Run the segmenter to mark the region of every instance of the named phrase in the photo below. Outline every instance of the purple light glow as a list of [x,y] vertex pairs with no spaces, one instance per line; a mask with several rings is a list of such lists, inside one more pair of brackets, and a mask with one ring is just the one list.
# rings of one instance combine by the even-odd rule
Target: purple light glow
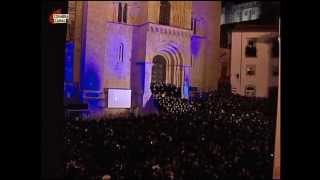
[[101,86],[101,81],[97,70],[97,66],[95,64],[91,63],[86,65],[85,78],[84,78],[85,80],[84,85],[85,85],[85,89],[90,90],[100,90]]
[[201,44],[199,43],[201,43],[201,39],[200,38],[196,36],[192,36],[191,41],[191,48],[192,56],[193,54],[196,58],[199,54]]

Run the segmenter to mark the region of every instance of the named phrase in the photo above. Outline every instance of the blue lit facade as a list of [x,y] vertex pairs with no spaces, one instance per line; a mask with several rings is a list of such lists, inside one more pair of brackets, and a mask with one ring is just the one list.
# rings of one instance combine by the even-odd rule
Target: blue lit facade
[[71,99],[76,93],[76,88],[74,87],[73,78],[73,67],[74,49],[74,43],[70,41],[65,44],[65,57],[64,76],[64,95],[65,99]]
[[193,35],[191,39],[191,50],[192,54],[194,57],[198,57],[199,53],[200,53],[201,43],[201,38],[198,37],[200,36],[197,36]]
[[[200,87],[209,84],[201,80],[204,74],[196,73],[197,78],[194,78],[192,67],[198,68],[202,72],[207,72],[202,65],[206,58],[204,47],[214,47],[210,44],[203,45],[206,34],[194,35],[190,27],[191,13],[196,2],[187,1],[180,3],[172,3],[172,13],[176,16],[182,18],[172,20],[169,25],[160,25],[156,17],[158,16],[156,2],[150,3],[141,1],[131,2],[128,1],[128,16],[125,21],[118,22],[117,13],[118,1],[102,2],[96,3],[88,1],[80,2],[82,1],[70,3],[70,38],[74,43],[66,43],[65,83],[66,81],[65,92],[66,96],[69,97],[76,93],[82,103],[88,103],[90,111],[100,110],[106,108],[106,104],[108,97],[106,91],[108,88],[119,89],[128,89],[132,90],[132,104],[142,109],[150,98],[151,94],[150,86],[152,73],[152,62],[153,58],[159,55],[165,59],[165,83],[172,84],[181,88],[183,98],[189,98],[189,86],[195,86]],[[203,15],[195,10],[194,15],[204,20],[209,18],[203,17],[199,17]],[[210,6],[200,4],[195,6],[202,9]],[[204,24],[197,24],[198,29],[205,29]],[[78,84],[76,89],[73,84]],[[209,12],[217,12],[209,10],[205,10]],[[144,15],[143,12],[149,12]],[[218,27],[219,23],[215,23]]]

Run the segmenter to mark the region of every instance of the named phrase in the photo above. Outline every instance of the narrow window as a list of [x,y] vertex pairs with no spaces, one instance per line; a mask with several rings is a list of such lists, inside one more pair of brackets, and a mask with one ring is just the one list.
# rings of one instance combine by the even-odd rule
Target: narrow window
[[170,3],[167,1],[161,1],[160,4],[159,24],[166,25],[170,25],[170,9],[171,11]]
[[246,57],[256,57],[256,42],[252,40],[249,40],[245,50]]
[[121,22],[122,18],[122,5],[123,4],[119,3],[118,10],[118,22]]
[[127,23],[127,3],[125,3],[124,8],[123,18],[123,22]]

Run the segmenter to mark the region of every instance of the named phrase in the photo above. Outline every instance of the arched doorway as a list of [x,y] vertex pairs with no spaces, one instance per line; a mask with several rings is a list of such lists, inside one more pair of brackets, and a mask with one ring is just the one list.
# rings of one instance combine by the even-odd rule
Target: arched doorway
[[151,81],[154,82],[164,82],[165,84],[166,78],[166,61],[164,57],[160,55],[158,55],[153,58],[152,74]]

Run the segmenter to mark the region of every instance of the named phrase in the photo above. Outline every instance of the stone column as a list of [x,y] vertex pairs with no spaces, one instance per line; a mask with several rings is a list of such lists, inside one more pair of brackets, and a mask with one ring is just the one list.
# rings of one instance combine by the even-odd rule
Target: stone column
[[165,70],[165,83],[168,83],[168,76],[169,78],[168,71],[168,64],[166,61]]
[[152,62],[145,62],[144,67],[144,79],[143,96],[143,100],[142,104],[143,108],[145,107],[152,94],[151,91],[150,87],[151,83],[152,69],[152,64],[153,66]]
[[174,69],[175,71],[174,67],[175,69],[174,63],[172,63],[170,68],[171,74],[171,78],[170,76],[171,80],[171,84],[173,84],[174,86],[175,82],[175,78],[174,80],[175,74]]
[[75,45],[74,50],[74,62],[73,67],[74,69],[73,74],[74,82],[79,83],[80,83],[81,77],[81,65],[82,61],[81,57],[83,53],[82,51],[83,47],[83,43],[82,42],[84,39],[83,34],[85,29],[84,28],[86,22],[85,21],[85,14],[83,14],[86,9],[87,5],[85,2],[79,2],[75,1],[75,8],[74,26],[72,31],[74,32],[73,37]]
[[167,62],[166,67],[166,83],[170,83],[170,66],[169,62]]
[[178,65],[177,68],[177,87],[179,87],[180,86],[181,88],[181,65]]
[[183,88],[185,77],[184,72],[185,74],[185,67],[182,65],[181,65],[179,70],[180,72],[180,77],[179,75],[180,83],[181,88]]
[[187,66],[183,67],[183,79],[182,92],[182,96],[183,98],[187,98],[188,100],[189,96],[189,88],[191,79],[190,78],[190,67],[185,67]]
[[177,71],[177,67],[175,63],[173,67],[174,71],[173,69],[174,74],[173,79],[173,81],[174,79],[173,84],[177,86],[177,74],[178,76]]
[[172,74],[172,63],[169,58],[167,66],[167,72],[166,72],[168,76],[167,79],[167,83],[172,83],[172,78],[171,80]]
[[179,68],[177,64],[175,67],[176,76],[175,74],[175,76],[176,86],[179,87],[179,77],[180,73],[179,72]]

